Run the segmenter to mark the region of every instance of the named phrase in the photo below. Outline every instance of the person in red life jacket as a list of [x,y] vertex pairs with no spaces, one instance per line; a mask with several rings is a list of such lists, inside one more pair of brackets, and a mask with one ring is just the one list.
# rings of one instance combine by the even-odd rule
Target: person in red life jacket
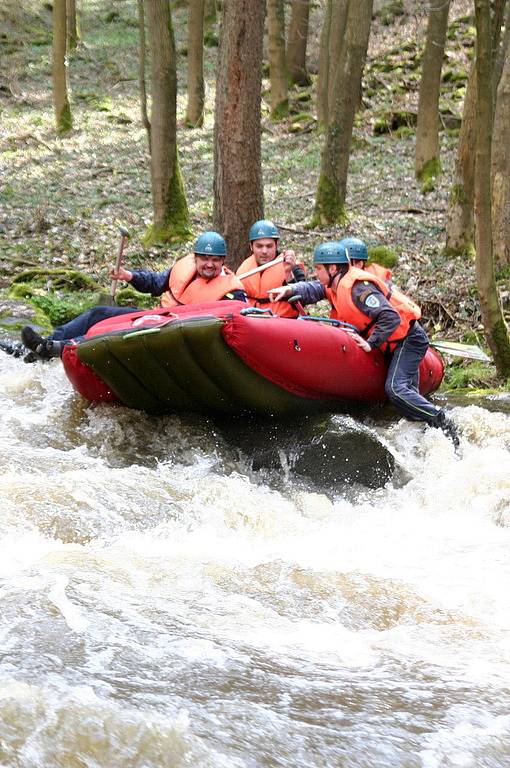
[[375,263],[368,264],[368,252],[365,242],[355,237],[347,237],[339,241],[339,244],[344,246],[351,265],[374,275],[382,280],[390,287],[393,285],[392,280],[392,270]]
[[429,345],[428,337],[420,323],[421,311],[414,302],[397,289],[389,289],[381,278],[351,266],[345,247],[338,242],[320,244],[314,251],[314,264],[318,280],[299,283],[290,287],[284,286],[269,291],[273,300],[278,301],[293,292],[300,293],[302,304],[311,304],[327,298],[332,306],[330,316],[351,324],[360,330],[353,335],[356,342],[367,354],[377,347],[390,357],[385,386],[387,397],[401,414],[409,420],[425,422],[434,427],[441,428],[446,435],[450,437],[456,449],[460,446],[456,428],[443,409],[436,407],[418,392],[418,369]]
[[[280,234],[278,228],[270,220],[259,220],[252,225],[249,232],[249,236],[251,255],[242,262],[236,273],[239,276],[255,268],[271,262],[279,256],[283,256],[283,261],[264,270],[243,279],[242,282],[251,306],[267,308],[270,302],[268,290],[283,284],[289,284],[306,279],[306,274],[303,265],[297,262],[295,252],[289,249],[279,254],[278,245]],[[286,301],[271,303],[271,309],[274,314],[284,317],[296,318],[299,313],[295,306]]]
[[[128,270],[121,266],[116,272],[114,267],[109,272],[110,279],[129,281],[137,291],[161,297],[161,306],[165,307],[219,300],[236,300],[246,301],[246,294],[242,284],[231,270],[226,267],[224,263],[227,254],[225,241],[221,235],[215,232],[206,232],[198,237],[194,245],[193,253],[180,259],[170,268],[162,272],[154,272],[146,270]],[[28,325],[21,330],[22,343],[39,359],[45,360],[60,356],[66,342],[82,338],[93,325],[102,320],[112,317],[137,311],[137,307],[122,307],[98,306],[86,311],[67,323],[56,328],[49,337],[44,338]],[[28,361],[33,361],[33,355]]]

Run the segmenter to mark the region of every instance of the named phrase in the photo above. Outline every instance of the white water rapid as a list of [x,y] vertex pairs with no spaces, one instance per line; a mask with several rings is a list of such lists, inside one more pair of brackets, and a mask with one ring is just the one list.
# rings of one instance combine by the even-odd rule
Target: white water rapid
[[73,393],[59,363],[29,365],[4,356],[0,373],[0,767],[5,768],[478,768],[507,768],[510,758],[510,401],[456,405],[451,411],[461,433],[463,455],[459,460],[443,433],[397,420],[363,421],[365,429],[395,457],[401,478],[377,488],[341,483],[323,489],[282,469],[276,482],[250,468],[236,446],[208,422],[189,417],[155,418],[114,406],[90,407]]

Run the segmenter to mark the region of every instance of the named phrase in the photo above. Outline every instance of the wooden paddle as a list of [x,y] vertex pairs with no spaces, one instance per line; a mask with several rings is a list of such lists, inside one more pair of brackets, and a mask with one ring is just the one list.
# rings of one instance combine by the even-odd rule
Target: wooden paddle
[[255,274],[263,271],[270,267],[283,262],[285,257],[282,255],[271,261],[254,268],[240,275],[237,275],[238,278],[242,280],[247,278]]
[[485,362],[492,362],[491,358],[479,347],[476,345],[469,345],[458,342],[452,342],[445,340],[435,340],[430,341],[430,345],[442,353]]
[[[130,238],[130,233],[124,226],[120,226],[119,230],[121,237],[119,245],[119,248],[115,264],[116,273],[123,262],[123,254],[126,241]],[[114,278],[111,283],[110,293],[104,304],[113,306],[116,304],[115,299],[115,295],[118,281]]]

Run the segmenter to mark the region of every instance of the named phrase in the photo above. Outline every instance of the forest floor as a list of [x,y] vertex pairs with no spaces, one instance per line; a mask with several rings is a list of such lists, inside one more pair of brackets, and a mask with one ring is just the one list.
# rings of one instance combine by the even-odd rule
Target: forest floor
[[[0,12],[0,205],[0,290],[7,291],[16,273],[29,267],[73,267],[107,286],[106,269],[116,256],[119,223],[128,227],[132,236],[126,252],[126,264],[160,269],[189,250],[189,245],[143,250],[141,239],[152,219],[150,172],[146,136],[141,122],[138,90],[137,9],[135,0],[119,0],[112,6],[93,0],[79,2],[82,41],[69,58],[74,130],[63,138],[55,135],[51,91],[51,4],[40,0],[5,1]],[[459,127],[441,130],[443,175],[434,189],[424,196],[414,176],[414,132],[412,124],[418,101],[419,56],[424,40],[426,16],[396,17],[387,25],[379,15],[374,20],[361,109],[356,121],[349,174],[347,207],[350,219],[349,226],[309,229],[324,137],[316,121],[315,90],[322,8],[313,4],[308,54],[313,86],[291,91],[292,115],[278,124],[269,120],[269,81],[264,80],[262,145],[266,217],[275,221],[282,230],[283,246],[294,248],[308,263],[316,243],[350,234],[362,237],[370,245],[387,245],[399,255],[394,280],[421,303],[429,332],[438,336],[483,341],[472,256],[447,258],[443,255],[447,204]],[[183,123],[186,104],[186,10],[175,8],[173,14],[178,60],[178,148],[193,228],[196,234],[212,227],[214,81],[217,47],[206,47],[207,90],[204,127],[188,129]],[[468,0],[453,0],[440,109],[449,125],[458,126],[475,34]],[[378,135],[381,125],[403,110],[409,115],[402,127]],[[488,384],[493,372],[480,370],[474,380]]]

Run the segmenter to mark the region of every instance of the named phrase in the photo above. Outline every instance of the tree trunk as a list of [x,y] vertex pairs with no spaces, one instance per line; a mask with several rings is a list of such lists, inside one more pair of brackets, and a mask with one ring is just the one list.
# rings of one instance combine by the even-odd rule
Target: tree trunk
[[204,44],[210,47],[215,46],[219,43],[217,37],[215,30],[215,26],[217,21],[217,5],[216,0],[205,0],[204,5]]
[[[469,253],[473,246],[473,206],[475,163],[475,154],[473,150],[476,140],[476,118],[477,102],[476,63],[473,63],[469,76],[464,100],[463,113],[458,145],[453,184],[450,192],[447,216],[445,252],[453,256]],[[492,52],[498,51],[502,13],[501,3],[506,0],[497,0],[492,25]]]
[[510,268],[510,110],[510,37],[505,35],[504,43],[506,48],[503,58],[503,66],[499,82],[495,112],[492,152],[492,213],[494,260],[497,269]]
[[66,52],[67,29],[66,14],[66,0],[54,0],[53,7],[53,54],[52,71],[54,108],[57,132],[61,134],[68,132],[72,127],[72,117],[68,94],[68,74]]
[[66,0],[67,24],[67,43],[68,51],[74,50],[77,46],[78,42],[80,38],[76,4],[76,0]]
[[329,117],[334,108],[334,87],[336,72],[341,56],[342,45],[343,45],[349,0],[327,0],[325,11],[320,43],[318,80],[317,108],[319,121],[323,126],[327,125]]
[[415,167],[416,176],[422,183],[422,192],[429,192],[434,186],[434,181],[441,171],[439,152],[439,97],[441,74],[448,22],[450,0],[431,0],[429,14],[425,49],[422,64],[422,73],[420,85],[416,140]]
[[312,224],[315,226],[322,223],[345,223],[346,219],[345,205],[350,147],[354,119],[366,56],[371,22],[373,0],[351,0],[349,4],[344,43],[335,79],[335,98],[333,114],[331,114],[322,155],[321,170],[318,185],[317,196]]
[[229,265],[235,269],[246,255],[249,226],[263,215],[263,199],[261,165],[261,128],[260,115],[264,11],[264,0],[224,0],[223,8],[216,93],[214,141],[215,152],[214,163],[214,226],[227,240]]
[[328,46],[329,52],[328,102],[328,114],[332,114],[334,109],[335,97],[335,93],[334,88],[336,75],[341,56],[342,49],[344,42],[349,0],[333,0],[332,6],[331,27]]
[[204,28],[204,0],[188,0],[188,33],[187,68],[188,102],[185,122],[190,127],[203,126],[204,100],[203,44]]
[[308,29],[310,5],[310,0],[292,0],[292,11],[288,34],[287,55],[287,66],[290,84],[303,86],[309,85],[311,81],[306,68],[306,52],[308,37]]
[[324,126],[327,126],[329,112],[328,105],[329,75],[329,42],[331,31],[332,5],[333,0],[326,0],[319,47],[319,55],[317,85],[317,114],[319,123]]
[[149,152],[151,149],[151,127],[147,111],[147,97],[145,72],[146,50],[145,23],[144,4],[144,0],[137,0],[139,40],[138,51],[139,58],[138,75],[139,84],[140,104],[142,122],[146,130]]
[[151,55],[151,93],[152,97],[151,118],[151,178],[154,220],[144,239],[145,243],[175,241],[189,237],[189,215],[178,162],[176,134],[176,59],[169,0],[145,0],[149,40]]
[[475,192],[476,242],[476,271],[483,323],[488,344],[492,352],[498,373],[502,377],[506,378],[510,376],[510,340],[500,304],[495,280],[492,247],[491,204],[490,174],[491,168],[492,120],[493,116],[492,97],[492,64],[490,10],[490,0],[475,0],[476,44],[477,110]]
[[267,0],[268,52],[269,56],[271,101],[271,118],[278,121],[289,114],[288,88],[288,82],[285,49],[285,23],[284,4],[283,0]]

